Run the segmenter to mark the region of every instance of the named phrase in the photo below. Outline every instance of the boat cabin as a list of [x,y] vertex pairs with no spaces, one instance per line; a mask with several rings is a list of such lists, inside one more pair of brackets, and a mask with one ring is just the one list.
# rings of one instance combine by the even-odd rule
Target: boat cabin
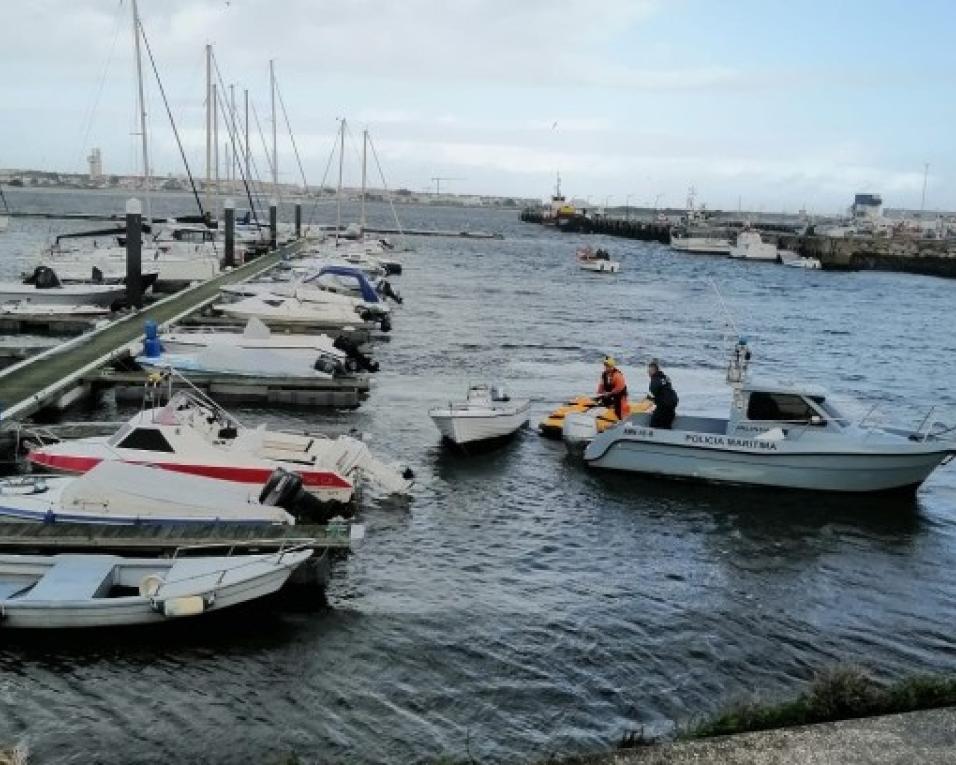
[[[767,435],[783,439],[791,429],[813,429],[821,433],[841,431],[848,427],[848,421],[828,399],[826,391],[815,386],[802,386],[750,381],[734,387],[729,418],[720,418],[681,414],[679,409],[671,430],[752,438],[756,436]],[[629,419],[635,424],[649,427],[651,414],[638,414]]]

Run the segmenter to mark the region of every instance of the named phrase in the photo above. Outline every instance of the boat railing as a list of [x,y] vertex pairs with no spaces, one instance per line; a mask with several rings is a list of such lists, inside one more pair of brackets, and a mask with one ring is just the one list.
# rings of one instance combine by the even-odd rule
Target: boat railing
[[[199,579],[205,579],[218,574],[217,586],[221,584],[227,573],[239,570],[246,567],[255,565],[265,558],[275,558],[275,565],[282,565],[284,557],[292,553],[313,549],[316,542],[315,538],[300,538],[296,539],[282,539],[278,550],[267,554],[250,555],[247,560],[237,565],[223,567],[219,569],[184,576],[174,579],[161,579],[155,591],[151,593],[151,598],[155,600],[159,598],[163,587]],[[236,546],[236,543],[210,543],[184,546],[175,550],[172,559],[176,560],[181,550],[225,547],[229,547],[229,553],[226,557],[232,557],[232,553]],[[274,543],[279,540],[264,539],[244,541],[243,546],[253,545],[259,543]]]
[[[224,557],[232,557],[238,548],[246,549],[256,547],[278,547],[271,554],[283,555],[305,549],[313,549],[319,540],[314,537],[294,537],[272,538],[264,537],[264,538],[227,542],[213,542],[184,545],[175,548],[171,557],[174,560],[181,557],[181,553],[195,552],[200,550],[225,549],[226,553]],[[348,534],[348,525],[329,525],[330,532]]]

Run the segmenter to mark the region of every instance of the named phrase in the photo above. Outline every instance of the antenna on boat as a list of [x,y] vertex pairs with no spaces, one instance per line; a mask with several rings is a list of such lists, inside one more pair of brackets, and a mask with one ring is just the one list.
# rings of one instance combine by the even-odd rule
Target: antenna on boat
[[727,321],[734,331],[735,335],[740,336],[740,332],[733,315],[724,299],[717,283],[714,279],[710,279],[710,283],[717,297],[718,301]]

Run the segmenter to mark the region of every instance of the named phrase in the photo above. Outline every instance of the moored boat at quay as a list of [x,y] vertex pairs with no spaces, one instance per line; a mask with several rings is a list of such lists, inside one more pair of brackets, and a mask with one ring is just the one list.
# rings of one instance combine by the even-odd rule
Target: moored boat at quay
[[37,468],[58,472],[83,473],[104,461],[119,461],[152,465],[168,470],[209,477],[258,487],[270,479],[276,467],[301,475],[304,488],[323,501],[343,503],[352,499],[356,484],[363,483],[383,493],[406,493],[411,485],[410,471],[385,463],[373,456],[364,442],[349,436],[329,437],[270,431],[264,426],[250,429],[209,399],[194,391],[183,390],[174,394],[165,406],[143,409],[112,435],[37,444],[29,452],[28,459]]

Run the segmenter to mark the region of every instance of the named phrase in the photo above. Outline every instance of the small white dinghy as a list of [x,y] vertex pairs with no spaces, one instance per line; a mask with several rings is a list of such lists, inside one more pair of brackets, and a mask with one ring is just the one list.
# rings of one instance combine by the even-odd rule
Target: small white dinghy
[[578,250],[576,254],[576,258],[579,268],[592,272],[605,273],[617,273],[620,269],[620,262],[611,260],[606,250],[600,249],[595,251],[589,246]]
[[529,422],[530,401],[526,399],[511,399],[502,387],[483,385],[470,386],[466,401],[430,409],[429,414],[445,441],[461,447],[491,446],[512,436]]
[[294,570],[313,554],[306,542],[299,546],[267,554],[203,557],[179,557],[154,559],[92,554],[26,555],[0,555],[0,628],[52,629],[106,627],[149,624],[221,610],[272,595],[284,585]]

